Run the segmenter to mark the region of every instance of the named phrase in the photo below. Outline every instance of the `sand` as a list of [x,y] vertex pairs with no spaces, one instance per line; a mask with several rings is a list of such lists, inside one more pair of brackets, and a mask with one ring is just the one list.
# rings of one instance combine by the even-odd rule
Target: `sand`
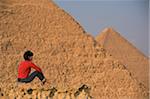
[[96,39],[113,57],[117,59],[125,65],[126,67],[132,74],[140,83],[144,84],[144,86],[148,88],[149,86],[148,79],[149,81],[149,72],[148,74],[149,68],[149,62],[148,57],[147,57],[142,53],[134,46],[128,41],[124,38],[116,31],[112,28],[105,28],[96,38]]
[[[0,23],[1,45],[0,76],[0,92],[1,98],[10,98],[25,99],[33,97],[33,98],[64,99],[105,99],[147,99],[148,95],[146,90],[131,74],[118,60],[114,60],[113,58],[98,42],[81,27],[79,23],[74,20],[71,16],[62,9],[55,5],[53,1],[45,0],[0,0]],[[24,52],[28,49],[34,51],[34,57],[33,62],[41,67],[48,81],[48,82],[45,86],[41,87],[38,79],[35,79],[32,83],[28,84],[21,84],[21,85],[16,82],[17,74],[17,69],[19,62],[23,60],[22,56]]]

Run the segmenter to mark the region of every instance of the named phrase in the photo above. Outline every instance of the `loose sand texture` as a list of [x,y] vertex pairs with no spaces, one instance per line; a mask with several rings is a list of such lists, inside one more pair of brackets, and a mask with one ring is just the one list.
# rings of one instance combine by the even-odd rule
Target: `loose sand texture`
[[[55,5],[53,1],[47,0],[0,0],[0,34],[1,40],[0,47],[1,45],[0,59],[0,99],[4,98],[23,99],[31,99],[31,97],[35,99],[89,99],[148,99],[148,94],[144,86],[140,84],[120,62],[112,58],[101,45],[96,42],[93,37],[86,33],[82,27],[68,14],[62,9]],[[28,84],[20,84],[16,82],[17,74],[17,69],[19,62],[23,60],[22,55],[27,49],[31,50],[35,53],[33,62],[37,64],[40,68],[41,67],[48,81],[45,86],[41,87],[38,79],[35,79],[32,83]]]

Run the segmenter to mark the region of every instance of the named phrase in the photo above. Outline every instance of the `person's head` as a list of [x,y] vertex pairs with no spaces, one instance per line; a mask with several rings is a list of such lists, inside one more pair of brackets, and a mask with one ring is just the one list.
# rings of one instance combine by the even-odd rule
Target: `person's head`
[[33,56],[33,53],[32,52],[28,50],[28,51],[25,52],[23,57],[24,57],[25,60],[31,61]]

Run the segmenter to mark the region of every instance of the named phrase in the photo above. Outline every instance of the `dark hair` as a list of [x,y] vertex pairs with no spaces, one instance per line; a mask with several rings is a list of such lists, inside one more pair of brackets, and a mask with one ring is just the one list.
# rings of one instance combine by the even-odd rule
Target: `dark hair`
[[29,57],[29,56],[33,56],[33,53],[32,52],[28,50],[28,51],[25,52],[23,56],[25,60],[30,60]]

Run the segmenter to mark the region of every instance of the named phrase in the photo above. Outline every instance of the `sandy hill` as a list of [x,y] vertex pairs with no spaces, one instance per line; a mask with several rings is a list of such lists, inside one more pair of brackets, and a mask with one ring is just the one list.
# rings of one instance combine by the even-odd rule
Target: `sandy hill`
[[149,84],[148,83],[148,76],[149,78],[148,74],[149,68],[148,57],[145,56],[135,47],[124,38],[116,31],[112,28],[107,28],[103,30],[96,38],[96,39],[108,52],[109,53],[115,58],[120,60],[127,68],[133,75],[135,77],[148,88]]
[[[116,60],[114,60],[107,54],[105,49],[96,42],[93,37],[86,33],[82,27],[68,14],[63,10],[57,6],[50,0],[0,0],[0,34],[1,40],[0,47],[1,45],[0,76],[0,98],[14,98],[20,99],[22,98],[27,99],[32,97],[40,99],[44,98],[57,99],[88,99],[93,97],[95,99],[109,98],[113,99],[124,99],[128,98],[137,99],[145,99],[148,97],[145,88],[135,79],[131,76],[129,71],[121,64]],[[16,84],[17,72],[17,67],[19,62],[23,60],[22,55],[28,49],[34,51],[34,63],[41,67],[45,75],[48,80],[48,84],[44,88],[39,86],[39,79],[34,80],[31,84],[20,85]]]

